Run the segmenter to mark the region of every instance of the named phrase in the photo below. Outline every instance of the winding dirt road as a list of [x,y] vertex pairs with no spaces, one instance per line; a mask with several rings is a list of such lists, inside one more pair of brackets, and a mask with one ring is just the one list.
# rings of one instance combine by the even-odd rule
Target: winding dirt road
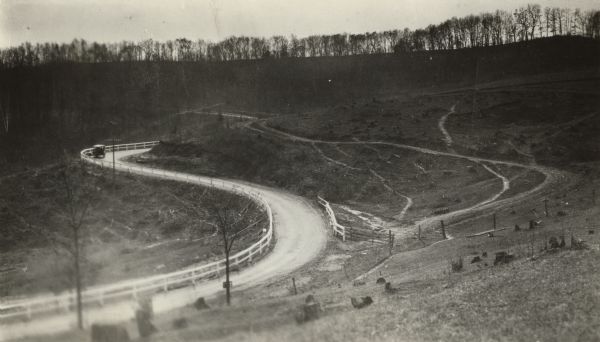
[[[237,291],[264,284],[294,271],[316,258],[325,247],[327,236],[326,224],[320,212],[304,198],[293,195],[285,191],[235,180],[217,179],[193,175],[191,183],[215,187],[230,191],[232,187],[260,194],[271,208],[274,218],[275,240],[271,251],[257,263],[232,276],[233,290]],[[35,319],[31,321],[4,325],[0,324],[0,341],[34,335],[52,334],[71,329],[75,326],[75,313],[69,312],[46,318]],[[188,287],[159,294],[152,298],[154,311],[158,313],[191,304],[200,296],[209,297],[222,292],[222,278],[199,283],[196,287]],[[87,325],[96,322],[119,322],[132,319],[137,304],[130,300],[84,311],[84,320]],[[116,168],[123,171],[130,167],[140,166],[122,161],[125,157],[147,151],[147,150],[115,152]],[[165,177],[178,181],[185,178],[186,174],[168,171]],[[166,178],[147,169],[143,174],[150,177]],[[112,153],[106,153],[105,162],[112,164]]]

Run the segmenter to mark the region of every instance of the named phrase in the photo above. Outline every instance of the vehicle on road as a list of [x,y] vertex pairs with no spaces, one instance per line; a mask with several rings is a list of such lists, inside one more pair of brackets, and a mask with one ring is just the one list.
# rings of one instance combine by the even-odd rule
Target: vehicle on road
[[98,145],[94,145],[92,151],[92,157],[95,158],[104,158],[105,156],[105,145],[96,144]]

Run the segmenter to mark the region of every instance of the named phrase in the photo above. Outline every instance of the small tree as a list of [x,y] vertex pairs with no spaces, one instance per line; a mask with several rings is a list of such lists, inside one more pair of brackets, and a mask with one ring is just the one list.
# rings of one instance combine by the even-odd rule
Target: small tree
[[213,226],[215,235],[219,235],[225,258],[225,267],[226,281],[224,285],[226,289],[227,304],[230,305],[231,294],[230,269],[230,259],[231,253],[236,242],[248,232],[250,228],[254,227],[264,219],[256,203],[250,199],[223,191],[212,189],[205,189],[203,190],[193,191],[184,198],[178,196],[171,192],[169,195],[181,203],[186,209],[187,214],[192,217],[192,230],[196,231],[207,225]]
[[62,194],[57,201],[62,210],[56,214],[68,227],[68,236],[62,240],[57,238],[55,241],[59,242],[69,253],[72,258],[73,266],[73,280],[76,293],[76,304],[78,328],[83,330],[82,307],[82,273],[81,268],[83,252],[83,231],[85,227],[85,222],[91,203],[91,186],[83,179],[86,173],[86,168],[82,161],[76,164],[71,162],[65,157],[59,176]]
[[210,210],[211,214],[214,218],[218,232],[221,237],[223,250],[225,257],[225,270],[226,280],[224,286],[226,290],[226,297],[227,305],[230,305],[231,297],[230,266],[230,257],[235,242],[239,240],[247,230],[257,225],[262,219],[256,204],[252,200],[220,191],[211,193]]

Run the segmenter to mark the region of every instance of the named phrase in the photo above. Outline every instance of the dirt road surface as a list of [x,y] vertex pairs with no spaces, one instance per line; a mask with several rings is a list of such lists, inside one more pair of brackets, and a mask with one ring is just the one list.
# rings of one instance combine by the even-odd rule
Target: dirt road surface
[[[269,254],[253,265],[232,275],[233,290],[236,291],[268,283],[293,272],[318,256],[325,247],[327,236],[326,224],[318,209],[303,198],[280,190],[235,180],[224,180],[200,176],[193,176],[192,183],[213,186],[227,190],[233,187],[260,194],[271,207],[274,218],[275,239]],[[68,330],[76,326],[75,313],[71,312],[42,319],[35,319],[31,321],[6,325],[0,324],[0,341],[8,340],[25,336],[50,334]],[[191,304],[199,297],[209,297],[223,292],[222,284],[223,278],[200,283],[195,287],[188,287],[156,295],[152,298],[154,311],[158,313]],[[130,301],[84,310],[84,320],[87,326],[94,322],[119,322],[133,319],[137,303]],[[130,155],[147,151],[145,150],[117,152],[115,156],[118,161],[116,166],[120,171],[136,165],[119,160]],[[176,180],[186,178],[184,174],[169,171],[166,177]],[[112,154],[108,152],[104,160],[107,163],[112,163]],[[157,173],[146,172],[146,176],[157,177]]]

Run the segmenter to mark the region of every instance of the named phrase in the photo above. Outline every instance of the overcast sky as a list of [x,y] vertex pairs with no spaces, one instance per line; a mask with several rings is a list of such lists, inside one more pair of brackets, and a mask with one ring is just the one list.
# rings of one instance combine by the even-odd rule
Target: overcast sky
[[[269,36],[276,34],[304,36],[313,34],[346,32],[350,33],[394,29],[423,27],[431,23],[437,23],[451,17],[501,9],[511,10],[529,2],[518,0],[295,0],[80,0],[0,0],[0,47],[19,44],[24,41],[39,42],[69,42],[74,38],[83,38],[90,41],[109,42],[128,40],[137,41],[148,38],[163,40],[179,38],[218,40],[231,35]],[[600,7],[600,0],[540,0],[535,2],[543,6],[556,6],[587,9]]]

